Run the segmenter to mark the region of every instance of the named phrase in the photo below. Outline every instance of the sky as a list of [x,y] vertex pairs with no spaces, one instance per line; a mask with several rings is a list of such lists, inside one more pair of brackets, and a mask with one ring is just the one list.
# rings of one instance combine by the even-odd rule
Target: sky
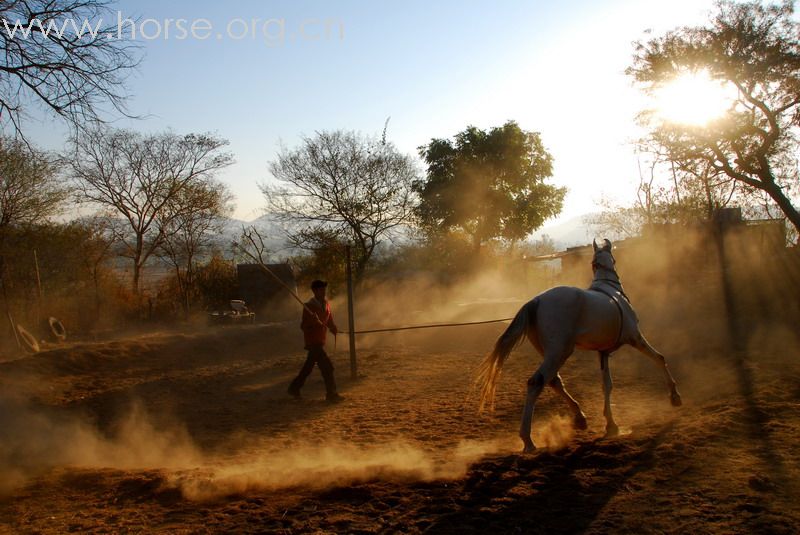
[[[228,140],[237,163],[219,175],[237,199],[234,217],[249,221],[262,215],[265,203],[258,186],[272,180],[267,167],[283,146],[291,148],[318,130],[344,129],[379,136],[388,117],[387,138],[403,152],[416,156],[418,147],[435,138],[451,137],[471,124],[484,130],[515,119],[523,129],[538,132],[555,161],[551,183],[569,188],[562,212],[553,224],[598,209],[603,198],[630,205],[638,182],[638,163],[631,144],[638,134],[634,119],[645,98],[623,72],[632,62],[633,42],[684,25],[703,24],[713,6],[712,0],[634,1],[630,0],[504,1],[286,1],[240,0],[236,2],[123,0],[112,7],[125,18],[138,18],[136,42],[144,55],[141,65],[126,83],[129,112],[142,118],[134,120],[109,117],[116,126],[147,132],[212,132]],[[26,126],[26,136],[41,148],[60,151],[68,137],[67,128],[50,118],[34,119]],[[196,24],[197,32],[181,40],[175,19],[184,19],[184,29]]]

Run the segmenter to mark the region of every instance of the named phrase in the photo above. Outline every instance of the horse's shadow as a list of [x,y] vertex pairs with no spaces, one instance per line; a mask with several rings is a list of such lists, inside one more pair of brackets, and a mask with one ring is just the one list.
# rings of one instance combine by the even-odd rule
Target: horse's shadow
[[589,528],[611,499],[626,487],[627,483],[638,474],[653,469],[657,463],[655,449],[673,429],[674,422],[665,423],[653,436],[640,440],[600,438],[580,441],[559,452],[544,451],[533,455],[512,455],[486,460],[473,466],[463,486],[463,494],[459,501],[460,507],[454,512],[440,517],[426,531],[437,533],[454,533],[495,531],[506,532],[511,528],[524,533],[569,533],[582,532]]

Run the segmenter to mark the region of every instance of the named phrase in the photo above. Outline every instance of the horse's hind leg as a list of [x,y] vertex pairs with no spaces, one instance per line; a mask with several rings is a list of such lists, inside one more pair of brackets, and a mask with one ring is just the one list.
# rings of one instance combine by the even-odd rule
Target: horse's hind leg
[[682,404],[681,397],[677,389],[676,383],[669,370],[664,356],[654,349],[644,337],[640,333],[638,338],[632,345],[642,353],[654,360],[658,366],[662,368],[666,380],[667,386],[670,391],[671,404],[676,407]]
[[606,436],[612,437],[619,435],[619,429],[613,418],[611,406],[611,392],[613,388],[613,384],[610,372],[609,362],[608,364],[609,353],[600,352],[600,362],[603,379],[604,399],[604,415],[606,419]]
[[587,423],[585,415],[582,411],[578,403],[565,389],[561,376],[557,373],[554,379],[549,382],[549,386],[561,395],[570,406],[574,414],[574,425],[576,429],[584,430],[587,429]]
[[544,374],[542,372],[542,366],[527,380],[527,392],[521,422],[519,435],[524,444],[523,452],[528,453],[535,450],[535,445],[531,437],[531,427],[535,404],[546,382]]
[[531,437],[531,427],[535,404],[545,385],[550,383],[554,379],[557,374],[561,364],[564,360],[572,351],[568,351],[563,357],[561,353],[555,354],[545,352],[544,360],[537,371],[531,376],[527,382],[527,393],[521,421],[520,431],[519,435],[524,444],[523,453],[531,452],[535,450],[535,445]]

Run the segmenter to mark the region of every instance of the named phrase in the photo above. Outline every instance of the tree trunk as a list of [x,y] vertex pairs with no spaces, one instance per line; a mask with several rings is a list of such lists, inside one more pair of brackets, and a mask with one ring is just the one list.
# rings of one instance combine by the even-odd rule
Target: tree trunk
[[140,292],[139,290],[140,280],[140,275],[141,267],[139,264],[138,259],[134,259],[133,277],[132,286],[132,290],[135,296],[139,296]]
[[786,217],[794,226],[797,231],[800,232],[800,214],[788,198],[784,195],[783,190],[772,181],[768,182],[762,180],[765,184],[765,190],[768,194],[778,205]]
[[143,249],[143,234],[138,234],[136,238],[136,246],[133,259],[134,266],[132,288],[134,295],[138,297],[140,294],[140,288],[141,260]]
[[189,253],[187,261],[184,280],[184,303],[185,319],[188,320],[190,315],[192,297],[192,293],[194,288],[194,267],[193,254]]
[[181,302],[181,306],[183,313],[184,319],[188,320],[189,315],[188,304],[188,298],[187,291],[186,278],[182,277],[180,268],[177,264],[175,265],[176,271],[176,278],[178,285],[179,297]]
[[473,252],[474,252],[476,256],[480,254],[482,246],[482,242],[481,241],[480,236],[476,230],[476,233],[472,235],[473,241]]
[[191,298],[194,285],[192,272],[191,267],[187,267],[184,278],[184,303],[185,319],[188,320],[190,316],[191,306]]
[[354,275],[354,281],[356,285],[360,285],[363,279],[369,259],[370,258],[366,256],[362,253],[356,261],[356,264],[353,275]]
[[93,323],[97,323],[100,319],[101,305],[100,299],[99,280],[99,269],[98,264],[95,264],[93,268],[94,297],[95,305],[95,312],[93,320]]
[[710,185],[709,180],[708,173],[704,173],[703,180],[704,191],[706,195],[706,219],[709,220],[713,217],[714,203]]
[[360,234],[356,234],[357,248],[355,267],[353,273],[355,285],[360,285],[365,274],[367,266],[374,251],[375,245],[373,241],[367,242],[367,238],[366,238]]

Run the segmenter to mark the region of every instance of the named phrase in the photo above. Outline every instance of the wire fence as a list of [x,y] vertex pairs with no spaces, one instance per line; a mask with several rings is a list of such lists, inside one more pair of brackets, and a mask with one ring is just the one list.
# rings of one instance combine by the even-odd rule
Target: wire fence
[[[510,321],[514,318],[503,318],[499,319],[472,322],[454,323],[443,323],[408,326],[391,328],[387,328],[353,331],[352,334],[366,334],[401,331],[409,330],[424,329],[446,327],[452,327],[498,323]],[[340,334],[350,334],[350,331],[339,331]]]

